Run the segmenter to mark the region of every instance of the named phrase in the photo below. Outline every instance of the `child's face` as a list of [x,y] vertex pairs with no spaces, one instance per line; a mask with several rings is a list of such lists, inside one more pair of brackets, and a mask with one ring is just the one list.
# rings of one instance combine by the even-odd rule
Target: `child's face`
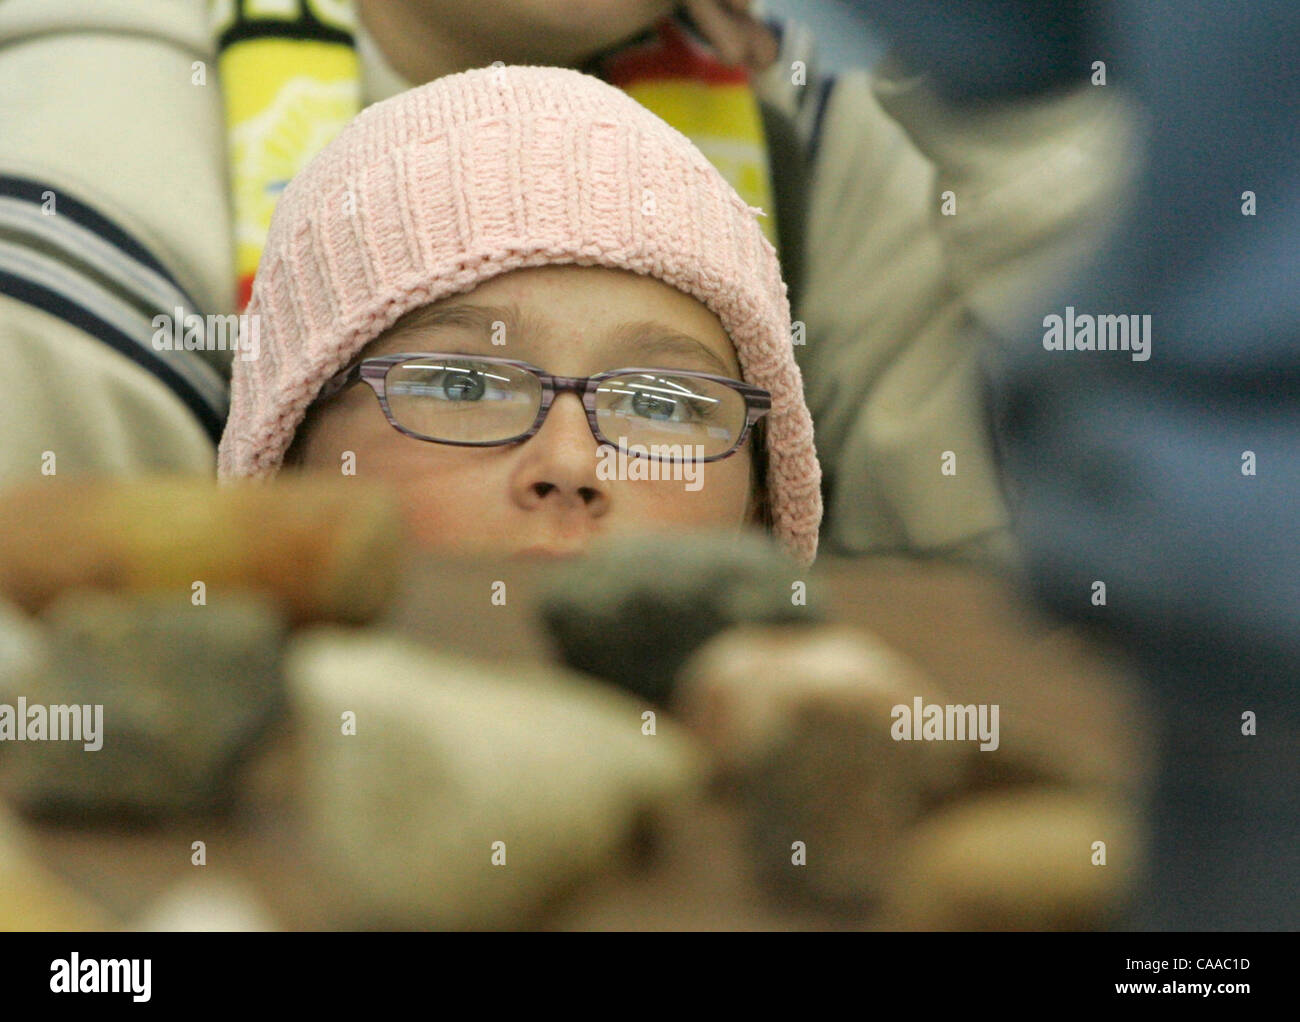
[[[598,536],[687,527],[741,528],[751,522],[752,439],[728,458],[690,466],[694,482],[663,462],[659,478],[608,478],[611,459],[602,460],[579,395],[560,393],[537,434],[524,442],[472,449],[412,439],[389,426],[373,390],[361,383],[319,406],[303,443],[302,466],[307,469],[339,474],[347,451],[354,452],[356,476],[382,479],[398,488],[414,538],[423,544],[511,555],[538,548],[541,554],[579,552]],[[420,315],[409,316],[365,350],[366,357],[403,352],[437,352],[504,357],[526,361],[556,375],[584,377],[610,369],[644,366],[703,371],[742,380],[736,353],[719,319],[701,303],[657,279],[609,268],[559,265],[515,270],[427,308],[435,311],[454,306],[516,306],[521,328],[496,337],[463,323],[420,324]],[[615,337],[624,324],[651,321],[697,342],[657,351]],[[495,308],[486,319],[502,321]]]

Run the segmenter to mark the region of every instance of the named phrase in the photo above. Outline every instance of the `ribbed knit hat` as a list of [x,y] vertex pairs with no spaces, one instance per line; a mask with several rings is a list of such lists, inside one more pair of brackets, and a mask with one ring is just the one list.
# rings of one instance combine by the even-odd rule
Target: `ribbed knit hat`
[[619,89],[589,75],[559,67],[496,66],[450,75],[366,108],[288,184],[274,214],[246,312],[259,317],[259,357],[234,359],[230,414],[217,456],[221,479],[275,475],[308,407],[324,383],[406,312],[473,288],[513,269],[552,264],[605,266],[653,276],[700,301],[718,317],[732,340],[745,381],[771,391],[772,407],[767,418],[767,484],[775,540],[802,565],[813,562],[823,507],[812,425],[793,352],[789,302],[776,253],[750,208],[690,140]]

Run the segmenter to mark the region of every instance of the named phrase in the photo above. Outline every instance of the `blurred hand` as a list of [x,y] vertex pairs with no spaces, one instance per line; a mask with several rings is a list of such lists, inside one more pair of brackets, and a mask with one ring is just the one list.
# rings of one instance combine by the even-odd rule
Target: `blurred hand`
[[768,28],[748,11],[753,0],[687,0],[682,4],[708,41],[716,48],[721,59],[731,65],[742,64],[754,73],[761,73],[775,62],[779,51],[777,40]]

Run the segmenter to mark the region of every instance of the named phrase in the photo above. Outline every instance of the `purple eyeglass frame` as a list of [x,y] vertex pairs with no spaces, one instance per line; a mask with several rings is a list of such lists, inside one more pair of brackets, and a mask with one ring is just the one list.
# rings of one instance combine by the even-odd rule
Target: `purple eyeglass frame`
[[[667,369],[663,367],[630,367],[606,371],[589,377],[569,377],[553,375],[528,362],[500,357],[440,352],[413,352],[371,357],[356,362],[341,370],[328,380],[313,403],[317,404],[335,396],[359,382],[365,382],[373,390],[390,425],[400,433],[420,441],[466,447],[502,446],[527,441],[540,430],[558,394],[573,392],[581,397],[591,432],[597,441],[636,457],[652,457],[647,453],[627,450],[601,434],[596,417],[596,390],[603,380],[629,373],[664,373],[707,380],[727,385],[739,393],[745,401],[746,419],[733,446],[725,452],[700,459],[700,463],[718,461],[731,456],[743,445],[756,423],[771,410],[771,393],[765,389],[724,376],[693,370]],[[434,439],[407,429],[395,420],[386,397],[386,376],[393,366],[414,358],[462,359],[479,363],[516,367],[539,378],[542,388],[538,417],[527,431],[514,437],[497,441],[455,441]]]

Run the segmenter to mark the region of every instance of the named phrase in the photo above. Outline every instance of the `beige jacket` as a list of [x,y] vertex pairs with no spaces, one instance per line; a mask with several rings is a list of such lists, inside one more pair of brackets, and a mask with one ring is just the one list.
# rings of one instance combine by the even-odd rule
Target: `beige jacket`
[[[1104,87],[969,117],[944,108],[917,82],[890,70],[818,77],[807,33],[790,29],[780,59],[757,82],[769,129],[783,261],[807,342],[798,350],[828,489],[823,552],[901,552],[1005,560],[1012,550],[976,387],[977,319],[996,321],[1032,293],[1034,284],[1065,271],[1093,239],[1090,224],[1115,203],[1132,116],[1122,96]],[[177,472],[212,475],[230,353],[151,352],[149,317],[178,299],[203,312],[231,312],[234,276],[220,86],[204,0],[3,0],[0,4],[0,183],[0,281],[0,349],[8,357],[0,383],[0,485],[45,474]],[[359,40],[366,103],[407,88],[364,33]],[[14,180],[54,196],[38,217]],[[808,63],[807,85],[791,83],[792,59]],[[942,192],[954,192],[956,216],[941,215]],[[940,471],[947,451],[955,454],[956,474]],[[206,85],[194,85],[196,61],[204,64]]]

